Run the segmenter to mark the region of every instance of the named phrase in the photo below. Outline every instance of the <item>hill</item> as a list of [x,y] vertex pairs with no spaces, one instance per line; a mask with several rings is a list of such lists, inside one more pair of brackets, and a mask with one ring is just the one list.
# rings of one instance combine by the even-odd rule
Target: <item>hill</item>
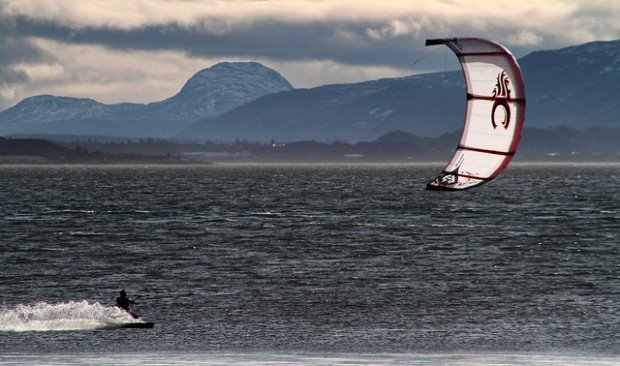
[[[328,141],[339,140],[352,142],[371,141],[388,132],[398,130],[426,136],[437,136],[462,127],[465,111],[465,88],[463,76],[460,71],[339,85],[331,85],[265,96],[214,118],[198,121],[177,137],[222,140],[244,139],[266,141],[272,138],[283,141],[293,141],[306,139]],[[620,126],[620,108],[616,108],[620,95],[620,41],[597,42],[556,50],[534,52],[518,60],[525,78],[527,98],[526,127],[545,128],[563,125],[574,128],[585,128],[595,126]]]
[[9,139],[0,137],[0,163],[5,164],[19,163],[20,164],[29,164],[34,163],[38,164],[59,163],[65,164],[72,163],[173,163],[182,161],[177,157],[172,156],[169,154],[161,154],[119,153],[112,153],[100,151],[90,152],[79,146],[72,147],[64,146],[60,143],[37,138],[13,138]]
[[216,116],[264,95],[292,89],[291,85],[280,74],[258,63],[231,63],[225,62],[200,71],[187,81],[179,93],[163,101],[147,104],[137,104],[125,103],[108,105],[89,99],[61,97],[46,95],[31,97],[0,113],[0,135],[23,134],[63,134],[119,136],[127,137],[144,136],[172,136],[201,118]]
[[0,156],[34,156],[43,157],[51,159],[63,159],[71,154],[72,150],[66,147],[61,146],[52,142],[40,139],[8,139],[0,137]]
[[[272,139],[284,142],[308,140],[329,142],[338,141],[353,143],[375,140],[392,131],[402,131],[420,136],[437,137],[462,128],[465,112],[465,86],[461,71],[420,75],[347,84],[328,85],[307,89],[295,89],[275,71],[256,63],[222,63],[194,74],[177,95],[163,101],[144,105],[124,103],[108,105],[89,99],[40,96],[29,98],[0,113],[0,135],[23,134],[46,134],[123,137],[153,137],[187,139],[197,141],[231,141],[242,140],[268,142]],[[525,78],[527,98],[526,127],[542,129],[564,126],[574,129],[620,127],[620,110],[617,106],[620,94],[620,41],[590,43],[561,49],[533,52],[519,60]]]

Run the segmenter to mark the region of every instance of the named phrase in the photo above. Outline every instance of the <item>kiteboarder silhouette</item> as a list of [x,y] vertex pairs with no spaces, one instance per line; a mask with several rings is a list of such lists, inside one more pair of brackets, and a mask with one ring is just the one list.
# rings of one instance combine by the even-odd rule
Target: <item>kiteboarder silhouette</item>
[[124,289],[119,292],[120,296],[116,298],[116,306],[122,309],[128,313],[134,318],[138,318],[138,315],[135,314],[129,310],[130,303],[131,304],[138,304],[138,303],[132,300],[131,300],[127,297],[127,293]]

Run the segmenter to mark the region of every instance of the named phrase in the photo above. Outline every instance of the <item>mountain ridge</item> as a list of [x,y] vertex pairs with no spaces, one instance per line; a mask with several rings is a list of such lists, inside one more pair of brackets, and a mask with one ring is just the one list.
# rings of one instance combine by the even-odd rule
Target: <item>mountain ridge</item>
[[275,71],[255,62],[239,63],[223,62],[195,73],[174,96],[160,101],[146,104],[128,103],[104,104],[89,98],[62,97],[43,95],[26,98],[14,106],[0,113],[0,134],[5,135],[20,133],[56,133],[97,134],[119,136],[168,136],[204,117],[210,117],[220,114],[263,95],[293,89],[289,82]]
[[[70,102],[84,106],[82,110],[50,109],[50,114],[34,108],[22,114],[36,119],[30,120],[11,115],[11,108],[0,113],[0,134],[33,133],[180,138],[200,140],[231,141],[237,140],[266,141],[273,139],[281,141],[311,140],[326,141],[372,141],[390,131],[404,131],[423,136],[436,136],[462,128],[465,112],[465,85],[461,71],[433,73],[344,84],[333,84],[304,89],[294,89],[280,74],[257,63],[221,63],[211,68],[202,70],[189,79],[177,94],[161,101],[147,104],[124,103],[107,105],[85,98],[74,98],[56,103]],[[620,91],[620,41],[599,41],[553,50],[535,51],[519,59],[525,79],[527,99],[525,127],[546,128],[564,125],[576,128],[620,125],[620,108],[616,107]],[[253,98],[238,98],[239,90],[228,90],[224,85],[230,85],[232,81]],[[240,76],[257,78],[250,84],[239,83]],[[236,73],[229,70],[243,65],[245,72]],[[215,97],[220,103],[209,104]],[[204,77],[212,81],[199,82]]]
[[[402,78],[384,79],[387,86],[371,96],[365,95],[353,100],[342,97],[343,103],[334,108],[328,103],[324,103],[322,111],[316,111],[316,106],[320,104],[320,99],[311,95],[321,88],[337,88],[337,85],[317,87],[312,90],[299,91],[298,98],[292,98],[288,95],[269,96],[269,100],[261,98],[216,117],[197,122],[177,137],[209,138],[214,140],[251,139],[265,141],[271,138],[284,141],[307,139],[325,140],[329,134],[329,139],[353,142],[370,141],[390,131],[399,130],[427,136],[436,136],[462,127],[465,116],[465,85],[461,71],[416,75]],[[585,128],[593,126],[620,126],[620,108],[616,107],[620,92],[620,41],[599,41],[555,50],[534,51],[518,60],[525,78],[527,101],[525,126],[544,128],[565,125],[577,128]],[[312,135],[304,131],[313,119],[319,120]],[[346,89],[358,87],[364,90],[366,82],[339,86]],[[282,106],[290,104],[298,105],[295,110],[288,110]]]

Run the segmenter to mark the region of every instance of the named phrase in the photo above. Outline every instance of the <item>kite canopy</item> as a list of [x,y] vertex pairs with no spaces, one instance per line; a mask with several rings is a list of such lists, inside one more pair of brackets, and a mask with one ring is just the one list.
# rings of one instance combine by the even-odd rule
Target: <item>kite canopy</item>
[[457,55],[464,73],[467,86],[467,109],[464,129],[458,146],[452,158],[441,174],[427,184],[427,189],[436,190],[464,190],[483,184],[493,179],[505,169],[515,153],[522,133],[525,111],[525,89],[521,71],[514,57],[504,46],[488,40],[479,38],[453,38],[426,40],[426,46],[445,44]]

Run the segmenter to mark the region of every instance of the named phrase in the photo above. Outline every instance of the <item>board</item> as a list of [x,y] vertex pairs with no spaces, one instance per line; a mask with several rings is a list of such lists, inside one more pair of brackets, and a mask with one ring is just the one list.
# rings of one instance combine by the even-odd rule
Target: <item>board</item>
[[127,323],[120,325],[120,328],[152,328],[154,327],[154,323],[152,322],[138,322],[134,323]]

